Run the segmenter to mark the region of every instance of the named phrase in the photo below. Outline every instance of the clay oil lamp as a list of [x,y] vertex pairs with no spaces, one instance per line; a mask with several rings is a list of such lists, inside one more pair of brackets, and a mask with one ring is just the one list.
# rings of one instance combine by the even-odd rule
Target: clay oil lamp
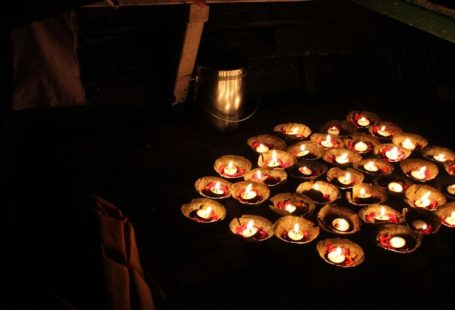
[[445,171],[450,175],[454,176],[455,174],[455,161],[448,161],[443,164]]
[[315,133],[313,134],[312,134],[310,139],[311,141],[316,143],[321,146],[326,150],[334,148],[340,148],[344,147],[344,145],[342,139],[336,136],[332,136],[328,134]]
[[244,177],[244,181],[250,181],[261,182],[265,184],[270,187],[278,185],[284,183],[287,179],[287,175],[286,171],[280,168],[255,168],[246,173]]
[[253,164],[249,160],[244,157],[235,155],[225,155],[220,157],[215,161],[214,166],[215,171],[221,176],[228,179],[231,179],[243,177],[251,168]]
[[275,133],[279,134],[287,140],[292,141],[296,141],[303,140],[310,136],[312,132],[310,128],[306,125],[301,123],[284,123],[282,124],[276,125],[273,130]]
[[254,215],[243,215],[239,218],[233,218],[230,223],[229,227],[232,233],[246,240],[251,241],[263,241],[268,239],[273,236],[273,226],[271,222],[267,219],[263,217]]
[[344,140],[344,144],[345,144],[347,148],[359,154],[367,154],[373,151],[375,146],[379,144],[378,139],[368,134],[364,133],[358,133]]
[[258,166],[262,168],[280,168],[285,169],[290,167],[294,165],[296,161],[296,157],[288,152],[277,150],[272,150],[260,154],[258,161]]
[[455,202],[450,202],[441,206],[437,209],[435,213],[438,215],[441,220],[441,223],[447,227],[451,228],[455,228]]
[[369,132],[372,136],[376,137],[381,140],[384,140],[391,141],[395,135],[401,133],[402,131],[400,127],[395,124],[390,122],[381,121],[376,124],[369,127]]
[[303,194],[295,193],[279,193],[269,199],[273,203],[268,207],[274,212],[280,215],[296,215],[306,217],[308,217],[312,215],[316,207],[315,203],[308,197]]
[[296,158],[306,160],[314,160],[318,159],[322,157],[324,153],[324,148],[320,145],[314,142],[310,141],[301,141],[303,142],[299,142],[292,145],[287,148],[287,152],[295,156]]
[[197,179],[194,186],[197,192],[201,195],[208,198],[217,199],[221,199],[226,198],[230,196],[230,191],[231,183],[223,178],[208,176],[209,177],[204,177]]
[[447,198],[451,200],[455,200],[455,177],[453,176],[444,176],[439,178],[438,179],[438,187],[437,185],[438,190],[444,194]]
[[327,173],[327,181],[341,189],[351,188],[353,185],[358,184],[363,182],[364,178],[363,174],[360,172],[351,168],[348,168],[344,170],[338,167],[332,167]]
[[326,151],[323,157],[323,160],[328,163],[334,165],[342,167],[350,166],[351,164],[359,161],[362,160],[362,156],[348,149],[344,148],[340,148],[338,149],[330,149]]
[[440,228],[441,224],[441,220],[439,216],[434,212],[427,212],[429,211],[413,208],[404,208],[403,212],[405,219],[406,225],[411,228],[415,232],[424,235],[434,234],[438,232]]
[[437,207],[446,203],[446,199],[444,195],[435,188],[431,186],[427,185],[422,185],[414,184],[407,189],[405,193],[405,201],[410,207],[423,209],[431,211],[435,211]]
[[410,156],[411,153],[412,152],[400,146],[391,143],[387,143],[385,144],[380,144],[375,146],[374,150],[374,154],[378,156],[380,158],[385,160],[389,162],[400,162],[404,160]]
[[421,242],[421,234],[417,234],[410,228],[404,225],[392,224],[387,224],[385,225],[378,226],[378,230],[376,236],[376,244],[380,247],[384,249],[389,251],[403,254],[412,253],[420,246]]
[[319,234],[319,227],[315,226],[313,222],[298,216],[288,215],[280,218],[274,223],[273,228],[275,236],[279,239],[286,242],[296,244],[305,244],[310,242],[316,238]]
[[387,193],[381,188],[372,184],[364,183],[360,183],[362,184],[357,184],[352,187],[352,189],[346,192],[346,197],[349,202],[350,203],[357,206],[363,206],[375,204],[379,204],[383,202],[387,199]]
[[285,150],[286,148],[286,142],[282,139],[278,137],[272,135],[262,134],[264,135],[259,135],[252,137],[247,140],[247,143],[252,150],[258,153],[261,153],[266,152],[272,150]]
[[382,159],[361,159],[363,160],[357,162],[353,164],[353,168],[358,170],[362,172],[363,173],[370,175],[387,175],[393,172],[394,168],[392,164]]
[[404,220],[402,214],[398,211],[386,205],[378,204],[374,204],[372,205],[366,206],[359,210],[359,215],[363,222],[367,224],[401,224]]
[[438,146],[432,146],[430,147],[425,147],[422,151],[422,156],[429,160],[433,161],[441,165],[447,162],[454,161],[455,159],[455,152],[447,148]]
[[329,238],[320,241],[317,243],[316,248],[321,258],[326,262],[334,266],[347,268],[354,267],[359,265],[363,262],[365,257],[363,249],[356,243],[350,240],[341,238]]
[[269,188],[264,183],[251,181],[241,181],[231,185],[231,196],[242,204],[249,205],[258,205],[262,203],[269,198],[270,192]]
[[412,152],[418,150],[420,150],[424,148],[428,145],[428,141],[420,135],[408,133],[398,133],[393,137],[392,142],[394,144],[404,148]]
[[412,185],[412,182],[408,179],[399,175],[393,174],[389,174],[391,175],[378,176],[373,180],[374,184],[386,190],[388,194],[392,195],[399,196],[403,195],[408,188]]
[[327,170],[327,166],[321,163],[314,161],[299,161],[290,169],[289,174],[293,177],[306,180],[311,180],[315,179],[324,174]]
[[430,162],[425,160],[413,159],[408,159],[400,162],[400,167],[403,173],[404,174],[414,181],[421,182],[426,182],[432,180],[436,178],[439,172],[438,167],[434,164]]
[[182,205],[181,210],[182,214],[189,219],[199,223],[211,223],[223,220],[225,218],[226,212],[225,208],[218,202],[211,199],[205,198],[197,198],[188,203]]
[[318,211],[317,217],[317,221],[319,226],[326,231],[330,233],[341,234],[354,234],[360,230],[360,219],[357,213],[352,210],[348,208],[339,206],[335,204],[327,204]]
[[299,184],[296,190],[297,193],[303,194],[309,197],[314,203],[319,204],[324,204],[331,203],[340,198],[340,194],[339,189],[335,186],[327,182],[323,181],[310,181]]
[[357,127],[353,125],[353,124],[343,120],[331,120],[333,121],[326,122],[321,128],[321,133],[328,134],[332,136],[337,136],[342,137],[346,136],[351,135],[357,132]]
[[379,117],[375,114],[367,111],[352,111],[347,114],[346,119],[349,122],[353,124],[358,128],[362,128],[365,129],[376,124],[380,121]]

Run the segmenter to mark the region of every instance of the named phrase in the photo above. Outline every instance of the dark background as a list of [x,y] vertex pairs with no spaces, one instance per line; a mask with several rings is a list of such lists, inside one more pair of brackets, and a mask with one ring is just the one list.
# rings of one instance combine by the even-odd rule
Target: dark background
[[[244,243],[228,231],[228,220],[244,210],[233,201],[227,200],[228,219],[212,225],[199,225],[189,221],[180,214],[180,206],[197,196],[192,185],[197,178],[214,174],[212,167],[215,158],[225,154],[240,154],[256,162],[256,156],[246,147],[246,139],[253,135],[270,132],[279,122],[297,121],[308,124],[315,133],[325,121],[344,118],[353,109],[368,110],[401,126],[405,131],[421,134],[432,144],[455,148],[451,108],[455,99],[455,45],[345,1],[311,1],[302,3],[211,5],[197,60],[198,64],[223,64],[234,59],[249,68],[248,91],[259,96],[247,101],[250,108],[260,103],[258,112],[235,131],[221,132],[210,126],[203,111],[192,100],[171,109],[172,88],[187,12],[185,6],[126,7],[115,10],[104,8],[86,8],[79,11],[81,71],[88,98],[88,109],[27,111],[5,114],[3,199],[7,212],[8,244],[11,252],[8,283],[12,290],[10,308],[20,308],[31,301],[39,306],[54,303],[57,295],[82,308],[102,308],[102,282],[97,262],[97,231],[86,197],[94,193],[114,203],[130,218],[136,229],[138,245],[147,279],[153,288],[158,307],[164,309],[293,309],[297,307],[364,307],[359,296],[365,294],[370,306],[408,305],[419,306],[423,302],[450,308],[454,301],[443,290],[453,288],[454,232],[443,227],[437,235],[426,238],[419,250],[410,255],[390,254],[374,246],[367,228],[354,237],[364,248],[367,258],[357,269],[345,270],[326,265],[316,253],[315,242],[302,246],[287,245],[275,238],[259,244]],[[264,206],[252,211],[275,218]],[[298,183],[293,179],[281,189],[292,191]]]

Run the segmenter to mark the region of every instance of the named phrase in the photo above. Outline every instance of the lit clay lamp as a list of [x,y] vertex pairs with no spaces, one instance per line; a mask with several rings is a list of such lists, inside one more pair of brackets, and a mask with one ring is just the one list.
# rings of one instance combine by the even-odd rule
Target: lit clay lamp
[[246,239],[251,239],[256,241],[260,241],[265,239],[269,236],[267,232],[259,226],[257,225],[253,219],[252,219],[248,221],[246,225],[240,225],[236,228],[235,233],[240,236]]
[[390,162],[396,162],[404,160],[404,159],[409,155],[405,153],[404,150],[400,150],[399,147],[395,146],[394,147],[388,148],[384,148],[383,153],[381,151],[380,155],[383,159],[384,158]]
[[377,198],[372,197],[372,194],[368,191],[365,188],[361,187],[358,192],[357,196],[355,198],[354,196],[354,201],[359,204],[372,204],[378,202]]
[[269,151],[269,147],[267,145],[260,143],[255,147],[255,151],[258,153],[261,153]]
[[366,171],[374,173],[379,171],[379,167],[373,162],[375,161],[368,161],[363,167]]
[[362,141],[359,141],[355,143],[353,147],[355,151],[359,152],[360,153],[364,153],[371,147],[368,144]]
[[305,144],[301,144],[298,152],[296,155],[298,157],[303,157],[307,156],[310,152],[310,151],[306,146]]
[[227,186],[223,184],[223,185],[218,181],[216,182],[211,182],[202,190],[203,194],[207,197],[213,197],[213,198],[226,196],[229,190]]
[[353,267],[357,266],[363,262],[365,257],[364,253],[361,247],[357,244],[347,239],[331,238],[318,241],[316,248],[321,258],[328,263],[340,267]]
[[281,182],[281,178],[278,176],[274,176],[270,174],[266,173],[262,173],[261,170],[257,170],[251,178],[251,180],[259,182],[262,182],[267,185],[272,186],[273,186]]
[[319,142],[323,147],[327,149],[330,148],[334,147],[335,145],[333,138],[329,135],[326,135],[325,139],[323,139]]
[[448,160],[445,154],[443,153],[436,153],[438,154],[433,155],[433,159],[439,162],[443,163],[447,161]]
[[389,130],[389,128],[385,125],[381,125],[383,126],[379,126],[375,131],[375,134],[379,136],[380,137],[384,138],[388,138],[393,135],[393,131]]
[[223,168],[223,174],[230,177],[235,176],[238,172],[238,171],[237,167],[234,166],[233,161],[229,161],[227,166]]
[[426,222],[422,220],[414,220],[411,224],[415,230],[419,232],[423,232],[427,230],[428,230],[429,226],[430,225]]
[[391,248],[398,249],[403,249],[406,244],[406,240],[403,238],[399,236],[392,236],[389,241],[389,245]]
[[414,201],[414,205],[417,207],[422,208],[433,209],[437,206],[432,206],[433,203],[433,205],[437,202],[430,199],[431,192],[429,191],[428,191],[421,196],[421,197]]
[[396,223],[400,222],[396,214],[389,212],[387,212],[385,207],[381,206],[379,210],[379,212],[372,212],[368,214],[365,216],[365,220],[370,223]]
[[361,127],[365,127],[369,126],[371,122],[370,121],[367,117],[363,116],[360,116],[356,121],[357,125]]
[[405,186],[400,182],[396,181],[392,181],[387,185],[387,189],[391,192],[396,193],[401,193],[405,190]]
[[319,184],[315,183],[313,183],[309,191],[304,192],[304,194],[311,198],[314,201],[319,203],[328,202],[330,198],[329,195],[326,195],[322,192],[320,187]]
[[260,154],[258,161],[258,166],[264,168],[280,168],[285,169],[293,165],[297,158],[293,155],[284,151],[276,150],[271,151]]

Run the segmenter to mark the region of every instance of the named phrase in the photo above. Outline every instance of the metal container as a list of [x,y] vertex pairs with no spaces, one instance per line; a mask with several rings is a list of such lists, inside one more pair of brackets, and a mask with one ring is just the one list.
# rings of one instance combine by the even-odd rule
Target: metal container
[[257,108],[249,113],[246,104],[246,83],[247,69],[243,67],[230,69],[224,69],[202,66],[196,67],[196,76],[194,82],[193,100],[199,104],[202,115],[207,122],[213,127],[224,132],[233,130],[238,128],[240,123],[251,117],[256,112]]

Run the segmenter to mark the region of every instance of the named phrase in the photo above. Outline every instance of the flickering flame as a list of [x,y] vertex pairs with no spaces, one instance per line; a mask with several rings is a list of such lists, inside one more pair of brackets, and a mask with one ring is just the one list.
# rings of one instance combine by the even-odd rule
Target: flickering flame
[[332,139],[330,135],[327,135],[325,139],[323,140],[321,140],[320,144],[325,147],[328,148],[333,146]]
[[440,154],[436,154],[432,157],[436,160],[440,162],[445,162],[447,159],[445,153],[438,153]]
[[246,229],[251,231],[254,227],[254,220],[249,220],[246,226]]
[[297,223],[296,223],[293,228],[293,231],[297,233],[300,231],[300,225]]
[[378,168],[376,164],[372,161],[368,161],[364,166],[365,170],[369,171],[374,172],[378,171]]
[[278,160],[277,155],[275,150],[273,150],[272,153],[272,162],[276,162],[274,163],[278,162]]
[[413,142],[408,138],[406,138],[401,144],[403,147],[407,149],[412,151],[413,150],[414,150],[416,146],[414,142]]
[[341,164],[344,164],[349,162],[348,154],[349,153],[345,152],[340,155],[336,157],[336,161]]
[[417,170],[413,170],[411,173],[412,176],[417,179],[422,180],[426,178],[427,167],[426,166],[422,166]]
[[394,147],[387,151],[385,154],[390,160],[397,160],[399,156],[400,152],[399,154],[399,150],[395,145]]
[[293,127],[291,130],[291,134],[293,135],[297,135],[299,131],[299,128],[297,127]]
[[260,170],[257,170],[256,174],[256,178],[257,180],[261,180],[262,178],[262,174]]
[[291,203],[287,203],[284,208],[287,212],[292,213],[296,210],[296,206],[295,206]]
[[200,218],[209,219],[212,211],[212,209],[210,206],[206,208],[202,208],[200,209],[196,212],[197,214]]
[[427,192],[420,197],[420,198],[415,201],[415,205],[418,207],[422,207],[423,208],[428,207],[431,203],[430,197],[431,193],[432,192],[428,191]]

